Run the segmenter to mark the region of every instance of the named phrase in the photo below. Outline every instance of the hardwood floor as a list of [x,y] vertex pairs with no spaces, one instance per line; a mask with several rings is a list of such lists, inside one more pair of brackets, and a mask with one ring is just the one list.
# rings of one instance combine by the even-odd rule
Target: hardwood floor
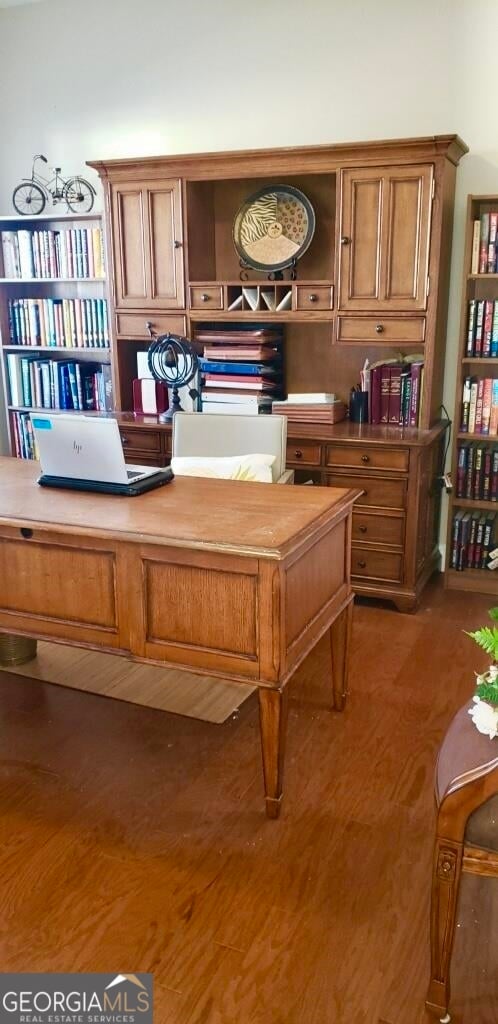
[[[329,651],[327,637],[300,670],[291,692],[284,809],[278,823],[266,820],[262,809],[257,697],[253,695],[233,718],[216,726],[34,681],[20,686],[14,674],[0,676],[0,783],[1,971],[153,971],[157,1024],[425,1024],[424,1000],[428,974],[428,909],[433,828],[432,776],[436,749],[454,711],[469,696],[483,657],[461,630],[479,626],[490,602],[486,597],[449,592],[434,584],[425,591],[423,607],[415,617],[364,602],[355,608],[349,702],[343,715],[327,710]],[[453,968],[453,1024],[496,1024],[498,999],[498,887],[492,880],[465,876]]]

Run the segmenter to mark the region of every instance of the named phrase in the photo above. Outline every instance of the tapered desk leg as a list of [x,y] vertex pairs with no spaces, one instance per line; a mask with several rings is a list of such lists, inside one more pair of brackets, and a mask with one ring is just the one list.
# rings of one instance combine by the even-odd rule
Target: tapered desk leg
[[267,817],[275,819],[279,817],[282,799],[284,761],[288,707],[288,699],[287,690],[260,688],[259,693],[260,725],[264,778],[266,809]]
[[333,701],[332,705],[334,710],[340,711],[344,709],[348,691],[349,657],[350,644],[352,625],[353,599],[347,606],[330,627],[330,640],[332,683]]

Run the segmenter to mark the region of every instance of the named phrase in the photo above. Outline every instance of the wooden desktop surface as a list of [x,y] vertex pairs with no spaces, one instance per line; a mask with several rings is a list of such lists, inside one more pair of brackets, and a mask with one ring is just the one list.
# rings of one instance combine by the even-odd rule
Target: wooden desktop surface
[[37,463],[0,457],[0,631],[117,653],[135,660],[170,665],[258,686],[267,814],[276,817],[280,810],[287,703],[287,685],[296,669],[323,634],[330,630],[332,669],[332,704],[338,711],[344,706],[353,597],[350,579],[351,508],[358,492],[337,488],[298,487],[181,477],[165,487],[134,498],[40,488]]

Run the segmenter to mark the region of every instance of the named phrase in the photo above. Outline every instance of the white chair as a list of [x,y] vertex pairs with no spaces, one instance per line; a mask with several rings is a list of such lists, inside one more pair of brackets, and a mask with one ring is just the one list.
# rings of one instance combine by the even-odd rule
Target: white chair
[[173,418],[173,456],[182,457],[223,457],[254,454],[258,453],[275,456],[272,471],[273,482],[289,484],[294,483],[294,471],[285,469],[286,457],[287,417],[268,414],[256,416],[191,413],[177,412]]

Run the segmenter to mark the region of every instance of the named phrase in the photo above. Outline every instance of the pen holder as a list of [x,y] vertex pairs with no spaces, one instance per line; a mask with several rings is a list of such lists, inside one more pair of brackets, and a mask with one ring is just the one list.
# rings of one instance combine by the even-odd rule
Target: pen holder
[[368,392],[362,391],[352,391],[350,396],[349,411],[349,417],[351,422],[360,423],[364,423],[368,422]]

